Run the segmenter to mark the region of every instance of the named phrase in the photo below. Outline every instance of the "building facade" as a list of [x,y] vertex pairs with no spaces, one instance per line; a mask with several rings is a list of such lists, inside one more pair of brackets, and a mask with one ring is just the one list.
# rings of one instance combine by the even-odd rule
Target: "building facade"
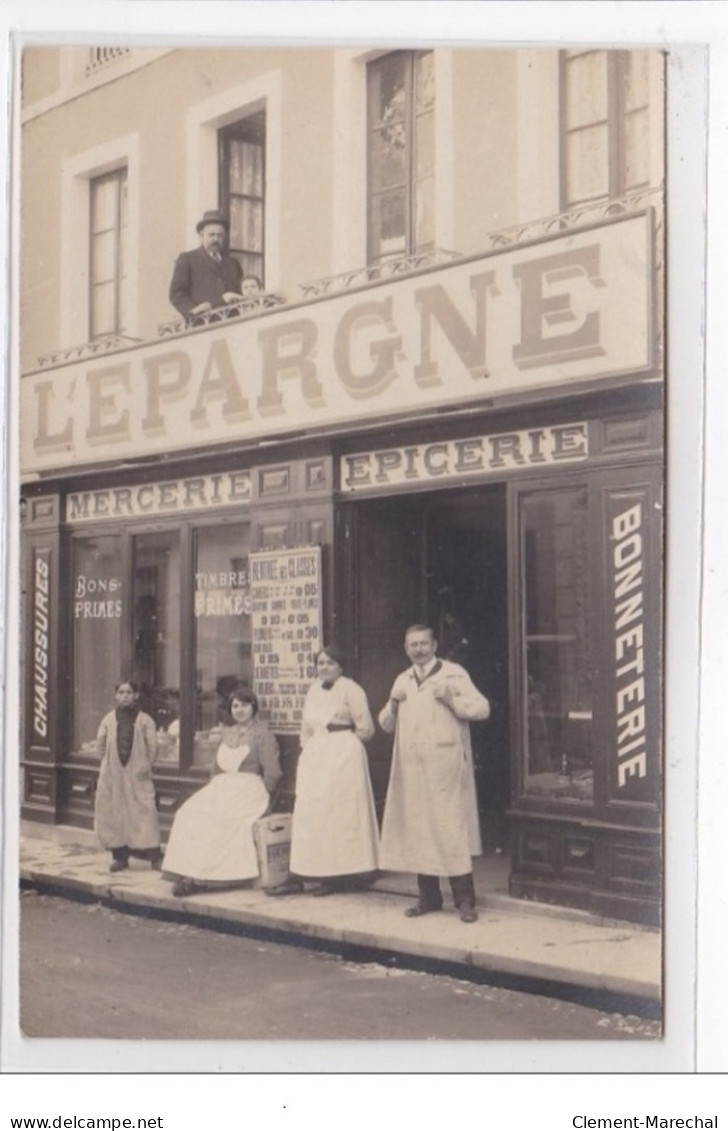
[[[227,689],[240,679],[252,683],[283,748],[287,787],[278,804],[291,804],[301,706],[317,645],[335,638],[377,711],[402,665],[404,627],[421,620],[434,625],[442,654],[463,662],[492,703],[491,721],[472,727],[485,843],[509,852],[511,894],[654,924],[659,919],[661,883],[661,646],[663,425],[664,77],[659,51],[456,50],[27,48],[23,57],[21,419],[23,622],[23,817],[90,827],[97,770],[94,736],[118,678],[131,672],[158,727],[157,791],[164,825],[206,774]],[[169,305],[168,286],[176,254],[195,245],[198,218],[213,207],[229,218],[231,251],[262,283],[264,295],[185,322]],[[385,795],[392,741],[379,732],[369,748],[378,803]]]

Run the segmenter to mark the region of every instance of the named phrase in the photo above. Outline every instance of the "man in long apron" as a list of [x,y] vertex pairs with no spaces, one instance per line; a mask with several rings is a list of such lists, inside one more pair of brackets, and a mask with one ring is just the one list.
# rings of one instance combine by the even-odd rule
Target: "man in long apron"
[[416,624],[406,630],[404,648],[413,666],[396,678],[388,702],[379,714],[379,723],[386,732],[395,734],[393,759],[382,829],[380,868],[417,873],[419,896],[417,903],[405,911],[406,916],[415,917],[440,910],[443,904],[439,876],[449,877],[455,905],[463,922],[470,923],[477,919],[471,857],[482,854],[469,723],[489,718],[490,703],[474,686],[463,666],[437,658],[437,642],[431,627]]

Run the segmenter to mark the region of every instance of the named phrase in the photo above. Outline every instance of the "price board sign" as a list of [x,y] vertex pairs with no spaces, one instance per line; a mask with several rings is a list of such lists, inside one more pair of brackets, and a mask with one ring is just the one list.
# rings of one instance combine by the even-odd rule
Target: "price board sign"
[[300,729],[304,699],[309,686],[315,675],[314,658],[321,646],[322,621],[321,549],[318,545],[288,549],[252,552],[249,559],[252,630],[253,686],[260,702],[261,714],[275,732],[296,734]]

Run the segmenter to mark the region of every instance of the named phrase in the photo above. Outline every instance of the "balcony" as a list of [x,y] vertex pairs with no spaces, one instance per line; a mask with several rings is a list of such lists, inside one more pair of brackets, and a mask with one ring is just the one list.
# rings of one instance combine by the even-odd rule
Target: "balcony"
[[286,301],[279,295],[257,296],[188,320],[161,323],[156,337],[145,342],[117,336],[48,353],[21,381],[21,467],[30,475],[144,459],[163,459],[216,446],[255,447],[301,436],[380,426],[382,422],[480,410],[517,399],[538,400],[630,381],[662,380],[661,320],[662,211],[654,194],[639,194],[493,233],[481,254],[464,256],[441,249],[304,283],[297,298]]

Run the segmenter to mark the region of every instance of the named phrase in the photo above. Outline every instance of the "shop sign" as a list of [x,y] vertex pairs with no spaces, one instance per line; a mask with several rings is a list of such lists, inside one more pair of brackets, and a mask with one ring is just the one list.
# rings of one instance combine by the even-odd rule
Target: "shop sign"
[[646,620],[646,593],[644,561],[646,532],[644,500],[632,501],[626,506],[623,500],[612,499],[610,523],[613,655],[616,798],[642,800],[640,784],[652,770],[650,763],[650,737],[653,721],[650,717],[648,698],[649,681],[653,675],[646,655],[649,629]]
[[122,615],[123,602],[121,595],[122,583],[119,577],[94,577],[79,573],[75,578],[74,595],[74,620],[101,619],[119,619]]
[[32,717],[33,741],[47,746],[48,740],[49,714],[49,669],[50,647],[50,571],[51,553],[50,549],[35,549],[33,559],[32,600]]
[[71,493],[66,498],[66,521],[71,524],[134,517],[144,517],[210,509],[249,502],[251,494],[251,477],[249,471],[236,471],[216,474],[195,476],[156,483],[105,488]]
[[254,688],[260,700],[261,712],[274,730],[280,733],[296,733],[300,731],[305,695],[315,675],[314,658],[321,646],[322,620],[321,551],[318,545],[293,549],[253,552],[249,558],[253,669]]
[[340,491],[351,494],[394,486],[401,488],[416,487],[424,483],[499,474],[509,471],[532,470],[551,465],[582,461],[588,457],[588,428],[585,421],[533,429],[391,448],[343,456],[341,460]]
[[195,591],[194,604],[196,617],[221,617],[251,615],[251,602],[247,569],[230,569],[215,571],[199,571],[195,573]]
[[649,212],[532,244],[503,249],[405,277],[381,281],[318,301],[281,308],[123,350],[113,355],[25,375],[21,383],[21,466],[25,472],[254,440],[324,426],[358,425],[363,421],[522,394],[632,374],[652,377],[651,239]]

